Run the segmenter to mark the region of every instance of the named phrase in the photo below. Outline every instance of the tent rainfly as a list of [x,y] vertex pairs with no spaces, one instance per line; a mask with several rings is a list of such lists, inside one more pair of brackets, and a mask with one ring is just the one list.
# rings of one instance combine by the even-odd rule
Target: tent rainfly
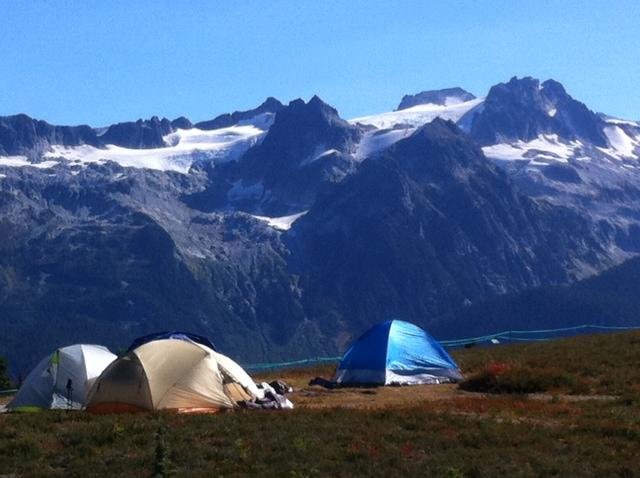
[[96,381],[88,399],[87,411],[100,413],[166,409],[184,412],[205,412],[235,407],[238,401],[260,398],[260,391],[245,371],[231,359],[214,351],[202,344],[187,340],[177,339],[160,339],[145,343],[127,353],[113,362]]
[[178,331],[166,331],[158,333],[154,333],[136,338],[129,347],[127,351],[128,352],[144,344],[155,340],[168,339],[176,339],[189,341],[201,344],[215,351],[217,349],[212,342],[206,337],[188,332]]
[[7,407],[8,411],[39,411],[45,409],[80,409],[85,405],[88,392],[95,380],[111,362],[117,358],[107,348],[96,345],[77,344],[58,349],[43,359],[39,363],[29,374],[20,388],[17,394]]
[[456,363],[437,341],[421,328],[413,324],[397,320],[389,320],[372,327],[353,343],[344,355],[336,371],[333,381],[338,384],[347,385],[402,385],[443,383],[459,381],[463,378]]

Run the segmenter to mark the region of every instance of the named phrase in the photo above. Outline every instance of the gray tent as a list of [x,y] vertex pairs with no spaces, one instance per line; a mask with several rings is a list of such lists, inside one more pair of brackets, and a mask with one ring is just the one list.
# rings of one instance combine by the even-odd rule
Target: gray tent
[[29,374],[17,394],[7,407],[8,411],[39,411],[45,409],[80,409],[84,407],[88,393],[95,380],[111,362],[118,358],[105,347],[94,345],[77,344],[58,349],[43,359]]

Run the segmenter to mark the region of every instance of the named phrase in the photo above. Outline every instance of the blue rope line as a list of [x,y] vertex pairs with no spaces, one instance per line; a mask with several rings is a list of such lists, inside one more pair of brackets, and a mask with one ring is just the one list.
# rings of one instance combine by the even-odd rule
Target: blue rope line
[[554,339],[553,337],[541,338],[532,338],[512,337],[503,337],[502,340],[513,341],[523,341],[527,342],[536,341],[549,341]]
[[340,356],[336,357],[323,357],[308,359],[304,359],[293,361],[277,363],[262,363],[242,365],[244,369],[255,370],[263,370],[277,368],[281,368],[302,365],[333,362],[338,362],[343,358]]
[[640,328],[640,326],[614,326],[592,325],[580,325],[576,326],[551,329],[525,330],[509,330],[483,336],[459,339],[443,340],[439,342],[443,345],[461,345],[467,343],[475,343],[492,339],[493,338],[504,338],[503,336],[511,335],[534,334],[539,334],[571,331],[589,329],[614,330],[630,330]]
[[[526,337],[510,337],[510,335],[543,334],[581,330],[588,329],[611,330],[631,330],[640,329],[640,326],[611,326],[586,324],[577,326],[549,329],[527,330],[509,330],[483,336],[439,341],[439,343],[446,347],[455,347],[497,339],[513,341],[545,341],[552,340],[553,337],[542,338]],[[338,362],[343,358],[339,356],[337,357],[322,357],[275,363],[264,363],[250,364],[242,365],[246,369],[256,371],[290,367],[294,366]]]

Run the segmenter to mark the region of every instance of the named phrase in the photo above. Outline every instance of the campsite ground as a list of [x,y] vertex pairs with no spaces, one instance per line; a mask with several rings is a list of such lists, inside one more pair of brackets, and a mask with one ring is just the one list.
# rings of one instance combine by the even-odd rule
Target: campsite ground
[[297,389],[291,397],[297,408],[289,412],[238,411],[213,415],[178,415],[168,414],[92,416],[85,413],[55,412],[45,414],[0,416],[0,476],[170,476],[275,476],[284,477],[419,476],[454,477],[531,476],[591,476],[632,477],[640,475],[640,332],[564,339],[552,342],[460,350],[453,354],[467,376],[491,370],[500,372],[501,391],[540,390],[537,394],[507,393],[476,393],[460,390],[453,385],[325,390],[305,385],[316,375],[329,376],[331,367],[289,370],[263,374],[258,379],[283,378]]

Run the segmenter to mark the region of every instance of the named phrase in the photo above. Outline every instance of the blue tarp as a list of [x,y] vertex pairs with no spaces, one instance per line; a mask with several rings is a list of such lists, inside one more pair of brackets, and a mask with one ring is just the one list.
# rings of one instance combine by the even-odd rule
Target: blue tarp
[[416,325],[398,320],[390,320],[375,326],[366,332],[350,346],[339,365],[334,379],[337,383],[348,384],[379,384],[384,385],[399,384],[436,383],[456,381],[462,378],[457,365],[439,343],[425,331]]
[[213,343],[206,337],[186,332],[178,331],[164,331],[166,332],[155,333],[136,338],[132,343],[127,351],[128,352],[146,343],[157,340],[169,339],[173,339],[189,341],[201,344],[214,350],[216,349]]

